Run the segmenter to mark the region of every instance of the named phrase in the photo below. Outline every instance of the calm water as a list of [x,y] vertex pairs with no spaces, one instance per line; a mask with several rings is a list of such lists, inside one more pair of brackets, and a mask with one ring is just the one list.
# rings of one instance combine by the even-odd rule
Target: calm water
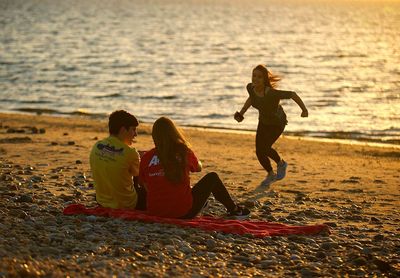
[[0,0],[0,111],[41,111],[51,113],[72,114],[76,113],[105,114],[117,109],[126,109],[137,115],[141,120],[150,122],[162,115],[170,116],[180,124],[255,130],[257,123],[257,111],[250,108],[243,123],[237,124],[231,116],[240,109],[247,96],[245,86],[250,81],[252,68],[261,62],[283,77],[280,88],[297,91],[308,107],[310,115],[308,119],[300,118],[300,110],[294,102],[286,100],[283,104],[289,118],[288,133],[351,138],[366,138],[400,144],[400,1],[271,1],[231,0],[227,1],[187,0],[183,1],[113,0],[64,1]]

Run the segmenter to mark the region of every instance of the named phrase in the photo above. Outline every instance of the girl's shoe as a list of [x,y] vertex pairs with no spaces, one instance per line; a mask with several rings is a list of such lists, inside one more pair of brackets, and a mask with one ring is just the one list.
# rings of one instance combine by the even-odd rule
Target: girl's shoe
[[283,160],[281,160],[277,165],[277,171],[276,180],[280,180],[283,179],[286,175],[286,171],[288,164]]
[[260,186],[268,187],[266,186],[268,186],[277,180],[277,178],[275,174],[275,173],[271,172],[273,173],[269,173],[266,177],[261,183]]
[[237,206],[235,210],[232,211],[227,214],[228,217],[231,218],[235,219],[240,220],[248,218],[250,214],[250,210],[245,207],[239,206]]

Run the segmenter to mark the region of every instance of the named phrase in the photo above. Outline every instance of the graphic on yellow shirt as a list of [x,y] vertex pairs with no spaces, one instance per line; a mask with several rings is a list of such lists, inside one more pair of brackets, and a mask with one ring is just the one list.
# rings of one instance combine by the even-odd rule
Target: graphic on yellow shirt
[[137,201],[137,195],[133,186],[132,176],[138,176],[139,172],[139,156],[135,148],[131,148],[116,137],[111,136],[103,140],[97,142],[93,147],[90,156],[90,164],[96,191],[96,199],[99,204],[105,207],[118,208],[135,208]]

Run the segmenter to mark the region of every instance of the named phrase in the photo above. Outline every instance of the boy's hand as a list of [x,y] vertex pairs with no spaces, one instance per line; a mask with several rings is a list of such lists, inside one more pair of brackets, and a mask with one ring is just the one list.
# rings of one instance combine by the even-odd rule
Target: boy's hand
[[301,116],[302,117],[308,117],[308,110],[306,109],[302,111]]
[[234,115],[234,119],[238,122],[242,122],[244,118],[244,116],[238,112],[237,111]]

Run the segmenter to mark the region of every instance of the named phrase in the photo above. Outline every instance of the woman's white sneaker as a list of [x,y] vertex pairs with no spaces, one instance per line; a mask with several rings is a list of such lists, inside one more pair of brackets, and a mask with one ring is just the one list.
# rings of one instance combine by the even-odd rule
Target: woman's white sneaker
[[268,186],[277,180],[276,177],[275,173],[269,173],[266,177],[261,183],[260,186],[264,186],[264,187]]
[[288,164],[283,160],[281,160],[277,165],[277,171],[276,180],[280,180],[283,179],[286,175],[286,171]]

